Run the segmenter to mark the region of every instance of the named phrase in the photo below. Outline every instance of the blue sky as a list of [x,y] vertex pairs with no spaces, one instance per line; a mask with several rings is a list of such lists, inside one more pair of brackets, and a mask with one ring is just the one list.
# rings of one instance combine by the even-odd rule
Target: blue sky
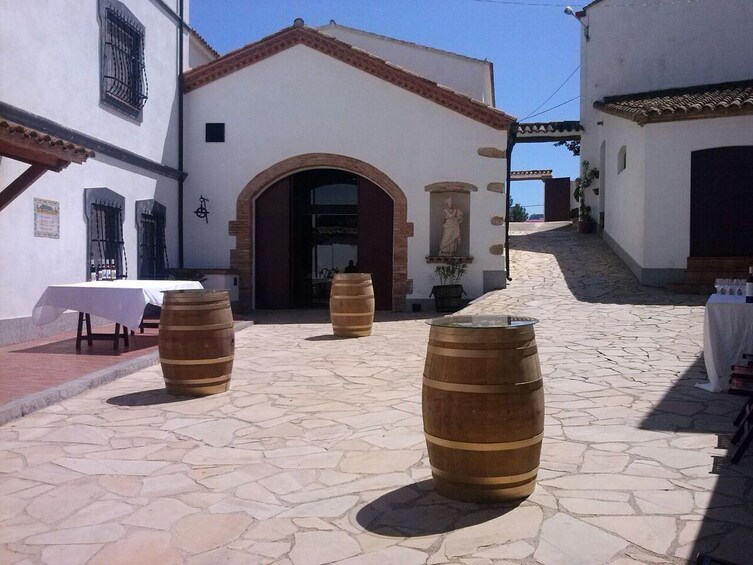
[[[581,27],[577,20],[563,13],[566,3],[555,0],[190,0],[190,24],[221,54],[258,40],[292,24],[296,17],[303,18],[307,26],[318,27],[334,19],[338,24],[490,61],[494,64],[496,104],[498,108],[525,121],[575,120],[579,118],[579,101],[575,99],[541,115],[525,118],[530,114],[551,108],[578,96],[579,72],[575,73],[553,97],[544,103],[579,65],[579,46]],[[578,161],[563,147],[555,147],[551,144],[517,144],[512,156],[512,169],[553,169],[554,176],[578,176]],[[512,196],[515,202],[529,206],[529,213],[542,212],[543,183],[539,181],[512,182]],[[572,3],[572,7],[577,10],[583,4]]]

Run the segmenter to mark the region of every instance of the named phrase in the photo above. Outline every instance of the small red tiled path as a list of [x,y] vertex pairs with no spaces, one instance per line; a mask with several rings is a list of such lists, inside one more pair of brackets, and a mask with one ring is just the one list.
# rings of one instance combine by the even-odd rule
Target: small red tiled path
[[[80,351],[75,349],[76,331],[68,332],[48,337],[7,346],[0,347],[0,404],[4,404],[13,400],[52,388],[94,372],[113,366],[127,360],[140,357],[157,349],[157,329],[145,328],[143,335],[137,332],[130,336],[130,346],[126,348],[121,341],[118,351],[114,350],[112,341],[96,341],[90,346],[83,339]],[[113,333],[115,325],[106,325],[93,330],[104,333]]]

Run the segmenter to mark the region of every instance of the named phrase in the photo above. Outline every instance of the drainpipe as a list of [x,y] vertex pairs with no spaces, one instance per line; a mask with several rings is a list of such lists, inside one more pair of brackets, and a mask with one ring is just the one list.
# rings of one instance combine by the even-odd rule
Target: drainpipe
[[514,146],[518,128],[518,122],[512,122],[508,132],[506,158],[507,157],[506,188],[505,197],[506,197],[505,212],[505,257],[507,280],[512,281],[510,274],[510,261],[509,238],[510,193],[511,167],[511,157]]
[[183,65],[184,51],[183,47],[184,41],[184,0],[180,0],[179,5],[179,30],[178,53],[178,66],[179,66],[177,79],[178,99],[178,169],[181,173],[178,182],[178,256],[179,268],[184,268],[183,212],[184,202],[184,182],[186,175],[184,172],[184,158],[183,135],[184,120],[183,111]]

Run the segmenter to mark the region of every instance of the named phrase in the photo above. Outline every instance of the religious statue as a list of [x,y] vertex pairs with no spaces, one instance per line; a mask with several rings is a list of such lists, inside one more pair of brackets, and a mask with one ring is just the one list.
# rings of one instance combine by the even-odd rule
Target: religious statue
[[452,197],[450,195],[445,202],[445,206],[443,210],[443,231],[439,246],[439,256],[451,256],[455,254],[461,241],[461,235],[460,226],[463,220],[463,212],[458,208],[453,207]]

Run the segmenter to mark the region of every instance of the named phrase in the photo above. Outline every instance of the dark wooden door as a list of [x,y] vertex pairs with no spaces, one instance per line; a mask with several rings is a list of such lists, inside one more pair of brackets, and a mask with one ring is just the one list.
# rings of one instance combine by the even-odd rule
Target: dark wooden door
[[359,178],[358,209],[358,271],[364,273],[371,273],[374,289],[376,309],[385,310],[392,310],[393,244],[393,202],[390,196],[375,184],[363,178]]
[[567,176],[566,178],[554,178],[545,180],[545,194],[544,217],[544,221],[566,221],[570,219],[569,213],[570,207],[570,180]]
[[691,192],[690,255],[696,257],[720,257],[753,256],[753,146],[737,146],[711,149],[693,152],[691,159]]
[[268,188],[256,199],[255,207],[255,293],[257,309],[283,309],[291,307],[290,267],[291,247],[291,228],[290,211],[291,201],[290,178],[288,177],[277,182]]

